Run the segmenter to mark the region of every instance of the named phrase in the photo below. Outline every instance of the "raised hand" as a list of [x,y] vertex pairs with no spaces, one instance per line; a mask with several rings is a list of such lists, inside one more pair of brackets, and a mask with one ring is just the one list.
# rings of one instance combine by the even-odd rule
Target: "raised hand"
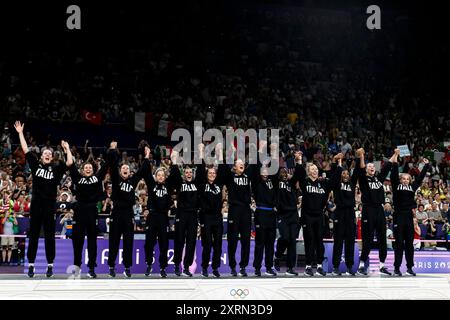
[[397,147],[394,151],[394,153],[390,159],[389,161],[393,163],[397,163],[398,161],[398,157],[400,153],[400,151]]
[[340,153],[336,154],[333,158],[334,160],[338,160],[343,159],[344,156],[343,153]]
[[147,159],[149,159],[151,153],[151,149],[147,146],[145,146],[144,152],[146,160]]
[[365,150],[363,148],[359,148],[356,152],[357,157],[361,158],[365,153]]
[[178,164],[177,162],[179,155],[178,151],[172,150],[170,157],[171,162],[174,164]]
[[61,141],[61,145],[64,151],[67,152],[69,149],[70,148],[68,142],[63,140]]
[[14,125],[15,128],[18,134],[23,133],[24,126],[25,125],[20,122],[20,121],[16,121]]

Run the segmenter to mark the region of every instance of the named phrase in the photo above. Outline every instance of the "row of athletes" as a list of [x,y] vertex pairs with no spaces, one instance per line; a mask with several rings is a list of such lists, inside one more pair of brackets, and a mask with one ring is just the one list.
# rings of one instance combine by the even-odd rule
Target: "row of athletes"
[[[172,193],[176,193],[177,207],[174,250],[175,275],[192,277],[189,267],[194,259],[198,222],[201,226],[202,254],[202,276],[207,277],[210,260],[213,276],[220,277],[220,270],[223,228],[222,205],[222,189],[227,186],[229,206],[227,232],[229,263],[232,276],[247,276],[246,269],[249,263],[251,226],[252,222],[251,197],[257,202],[254,214],[255,232],[255,248],[253,265],[256,276],[260,276],[264,257],[265,275],[276,276],[280,259],[287,249],[287,276],[296,276],[296,244],[299,228],[303,228],[306,262],[305,275],[326,275],[322,265],[324,258],[323,233],[323,212],[330,194],[334,194],[336,206],[334,222],[333,275],[341,275],[339,268],[344,245],[347,274],[353,275],[355,232],[355,189],[358,182],[362,195],[362,250],[357,274],[367,275],[368,258],[376,232],[379,250],[380,274],[392,275],[384,264],[387,255],[386,226],[383,205],[385,198],[383,183],[390,171],[393,188],[395,253],[394,274],[401,276],[400,267],[405,253],[408,274],[413,275],[413,253],[415,193],[429,169],[428,159],[424,159],[425,166],[414,182],[408,174],[398,174],[398,148],[377,175],[374,163],[365,164],[364,149],[357,150],[356,164],[352,174],[342,166],[343,153],[334,156],[330,178],[322,178],[316,165],[308,163],[303,167],[301,151],[295,152],[295,170],[291,176],[285,168],[280,168],[277,174],[269,175],[266,167],[259,165],[247,165],[240,159],[236,160],[232,169],[226,164],[215,166],[196,165],[195,175],[192,167],[185,167],[182,176],[178,166],[182,160],[175,151],[171,156],[172,162],[169,175],[164,168],[157,168],[153,175],[149,159],[151,151],[147,144],[143,148],[145,156],[141,168],[132,176],[128,164],[120,164],[116,141],[111,142],[104,165],[96,172],[92,163],[84,162],[79,171],[74,164],[69,144],[62,140],[61,145],[66,155],[66,161],[54,164],[52,150],[43,150],[40,160],[30,152],[23,134],[24,125],[17,120],[15,127],[33,177],[33,194],[30,216],[29,244],[27,250],[29,265],[28,276],[33,277],[40,230],[44,227],[46,256],[48,264],[46,276],[52,278],[55,253],[54,224],[55,220],[53,211],[58,185],[65,172],[70,171],[78,199],[74,209],[73,236],[74,265],[81,267],[83,244],[87,236],[89,278],[96,278],[97,240],[96,235],[97,203],[103,193],[102,182],[109,169],[112,182],[112,198],[114,205],[110,219],[109,252],[108,261],[110,278],[116,276],[115,267],[121,237],[123,241],[123,261],[125,277],[131,277],[133,242],[133,206],[135,202],[135,188],[141,179],[145,180],[148,190],[148,202],[151,212],[147,218],[145,244],[146,276],[151,276],[154,247],[158,242],[160,277],[167,277],[167,261],[169,221],[168,213],[172,203]],[[302,192],[301,219],[297,209],[297,184]],[[216,149],[218,163],[223,163],[223,149],[219,143]],[[236,250],[239,241],[241,246],[241,255],[237,272]],[[200,159],[204,159],[204,144],[199,146]],[[260,151],[265,150],[267,143],[261,142]],[[281,237],[275,241],[277,227]]]

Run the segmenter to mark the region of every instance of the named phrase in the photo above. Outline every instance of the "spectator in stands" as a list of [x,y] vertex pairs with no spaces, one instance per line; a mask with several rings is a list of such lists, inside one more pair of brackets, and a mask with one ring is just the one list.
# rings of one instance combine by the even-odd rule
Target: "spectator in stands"
[[138,233],[145,232],[146,222],[147,217],[149,214],[149,209],[145,206],[144,205],[142,215],[141,217],[140,215],[138,220],[135,216],[135,231],[140,232]]
[[4,218],[5,217],[7,213],[12,213],[13,211],[14,202],[13,201],[10,196],[11,195],[9,191],[5,191],[4,190],[2,199],[0,199],[0,218]]
[[357,204],[357,209],[355,210],[356,224],[356,239],[359,240],[358,243],[359,248],[361,251],[362,247],[362,223],[361,219],[362,213],[362,206],[360,203],[358,206]]
[[385,203],[384,206],[384,210],[386,221],[389,222],[387,223],[392,222],[393,216],[393,209],[391,204],[389,203]]
[[7,143],[6,142],[3,144],[2,151],[2,157],[7,158],[12,154],[11,146]]
[[56,204],[56,211],[61,217],[65,216],[68,212],[72,210],[72,204],[70,201],[69,195],[67,191],[65,191],[61,193],[59,200]]
[[1,179],[0,189],[0,193],[2,193],[5,191],[11,192],[12,190],[12,182],[9,177],[7,173],[3,173]]
[[422,224],[424,220],[428,219],[428,215],[426,211],[424,210],[424,206],[423,204],[419,204],[417,210],[415,212],[415,216],[417,219],[419,224]]
[[60,223],[63,227],[61,233],[61,237],[64,238],[70,238],[72,234],[72,227],[73,215],[73,211],[71,208],[70,210],[64,211],[64,216],[61,218]]
[[136,197],[135,205],[133,207],[134,218],[135,226],[139,224],[143,210],[142,204],[139,198],[140,197]]
[[429,241],[425,242],[425,247],[435,249],[437,245],[437,242],[432,240],[436,240],[436,237],[437,231],[435,223],[434,218],[431,217],[426,220],[424,220],[424,222],[427,226],[427,230],[425,239]]
[[18,224],[15,213],[10,213],[12,212],[7,211],[4,217],[1,222],[3,226],[3,235],[1,238],[2,251],[2,255],[3,263],[9,265],[11,261],[12,251],[14,244],[14,240],[15,228]]
[[225,218],[229,217],[228,216],[228,201],[226,200],[223,201],[222,212],[222,216]]
[[394,236],[393,232],[392,227],[388,222],[386,225],[386,238],[387,248],[391,250],[393,249],[393,244]]
[[414,227],[414,238],[413,245],[415,249],[416,250],[420,250],[421,246],[421,231],[417,217],[413,219]]
[[450,221],[450,212],[449,203],[445,202],[444,204],[443,202],[442,211],[441,209],[442,215],[443,217],[449,221]]
[[424,199],[428,199],[428,198],[432,193],[432,192],[428,185],[428,182],[425,180],[420,188],[418,192],[422,195]]
[[112,190],[112,186],[110,185],[108,185],[105,192],[105,197],[103,201],[102,199],[102,211],[101,209],[102,214],[106,215],[110,215],[113,208],[113,203],[111,198]]
[[25,191],[21,191],[17,199],[14,203],[13,209],[17,216],[28,216],[30,211],[30,201]]
[[30,151],[34,153],[38,156],[39,156],[40,152],[40,148],[36,145],[36,141],[34,140],[31,141]]
[[448,219],[446,218],[443,225],[442,230],[444,234],[444,238],[446,242],[446,246],[447,250],[449,249],[449,245],[448,243],[450,239],[450,225]]
[[13,199],[16,201],[20,194],[28,194],[29,190],[28,186],[27,188],[25,177],[23,175],[19,175],[15,177],[15,188],[13,194]]
[[443,218],[441,213],[439,209],[438,210],[438,206],[437,202],[433,201],[433,202],[427,211],[427,214],[429,218],[433,219],[434,223],[443,223]]

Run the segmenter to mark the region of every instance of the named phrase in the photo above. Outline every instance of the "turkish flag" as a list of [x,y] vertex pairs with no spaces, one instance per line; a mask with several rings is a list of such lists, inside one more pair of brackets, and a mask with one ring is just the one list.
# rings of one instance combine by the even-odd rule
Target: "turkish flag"
[[81,111],[81,115],[84,121],[86,121],[94,125],[101,125],[102,123],[102,116],[101,112],[90,112],[86,110],[82,109]]

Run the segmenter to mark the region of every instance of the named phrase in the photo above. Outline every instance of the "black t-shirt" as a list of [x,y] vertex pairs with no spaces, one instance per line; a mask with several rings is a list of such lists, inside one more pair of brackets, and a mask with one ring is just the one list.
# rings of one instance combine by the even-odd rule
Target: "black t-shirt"
[[428,164],[424,166],[420,174],[412,184],[408,185],[402,185],[400,182],[398,169],[398,164],[394,164],[392,168],[391,177],[391,181],[393,192],[393,202],[396,214],[403,211],[410,211],[418,206],[415,200],[415,193],[420,186],[422,182],[430,168]]
[[286,211],[293,211],[297,210],[297,197],[296,182],[293,177],[289,180],[284,181],[280,179],[278,183],[276,195],[277,198],[276,205],[278,212],[278,214],[282,214]]
[[113,212],[129,213],[132,214],[132,208],[135,203],[135,189],[140,180],[146,176],[148,176],[150,171],[148,158],[144,161],[141,167],[132,177],[124,178],[119,175],[118,163],[119,159],[118,154],[116,150],[110,150],[108,153],[108,165],[111,169],[110,171],[112,183],[112,193],[111,198],[112,198],[114,207]]
[[184,181],[181,176],[179,168],[175,165],[172,165],[170,169],[170,175],[173,179],[173,185],[176,190],[177,194],[177,208],[181,211],[196,211],[200,207],[199,198],[200,181],[197,179],[200,170],[206,170],[201,166],[197,167],[197,173],[195,178],[191,181]]
[[247,168],[241,175],[234,172],[232,172],[228,166],[222,163],[219,167],[219,174],[224,177],[224,184],[226,185],[228,192],[228,203],[232,206],[238,206],[249,207],[251,203],[251,188],[250,179]]
[[360,188],[362,195],[362,204],[372,207],[377,207],[385,203],[385,194],[384,190],[383,183],[392,167],[392,162],[386,162],[383,166],[379,174],[371,177],[371,176],[366,175],[366,170],[357,166],[358,170],[359,182]]
[[83,203],[94,203],[101,200],[103,191],[103,183],[102,183],[107,171],[107,166],[105,165],[100,168],[97,173],[89,177],[85,177],[81,175],[75,165],[70,166],[70,173],[76,189],[77,198],[78,202]]
[[344,169],[340,166],[335,168],[334,169],[335,165],[333,165],[334,170],[334,174],[330,175],[332,182],[332,188],[334,196],[335,204],[338,209],[345,208],[355,208],[355,189],[357,182],[358,175],[357,174],[358,171],[355,169],[353,173],[349,182],[342,182],[341,176]]
[[222,186],[218,184],[214,183],[210,184],[211,183],[206,183],[200,190],[200,200],[202,211],[203,213],[212,214],[221,214],[222,204]]
[[296,173],[293,175],[298,175],[299,182],[302,193],[302,215],[309,215],[318,216],[322,214],[326,206],[329,195],[332,187],[332,183],[330,179],[323,179],[321,180],[317,179],[314,181],[307,177],[306,171],[304,167],[297,164],[296,167]]
[[56,210],[61,209],[62,213],[63,212],[70,210],[72,207],[72,203],[70,202],[64,201],[66,202],[57,202],[56,205]]
[[26,159],[30,167],[33,180],[32,193],[33,191],[33,199],[38,198],[49,200],[56,200],[57,191],[57,187],[61,180],[64,174],[67,170],[67,166],[64,162],[60,162],[57,164],[52,163],[47,165],[40,162],[36,156],[30,152],[26,152]]

